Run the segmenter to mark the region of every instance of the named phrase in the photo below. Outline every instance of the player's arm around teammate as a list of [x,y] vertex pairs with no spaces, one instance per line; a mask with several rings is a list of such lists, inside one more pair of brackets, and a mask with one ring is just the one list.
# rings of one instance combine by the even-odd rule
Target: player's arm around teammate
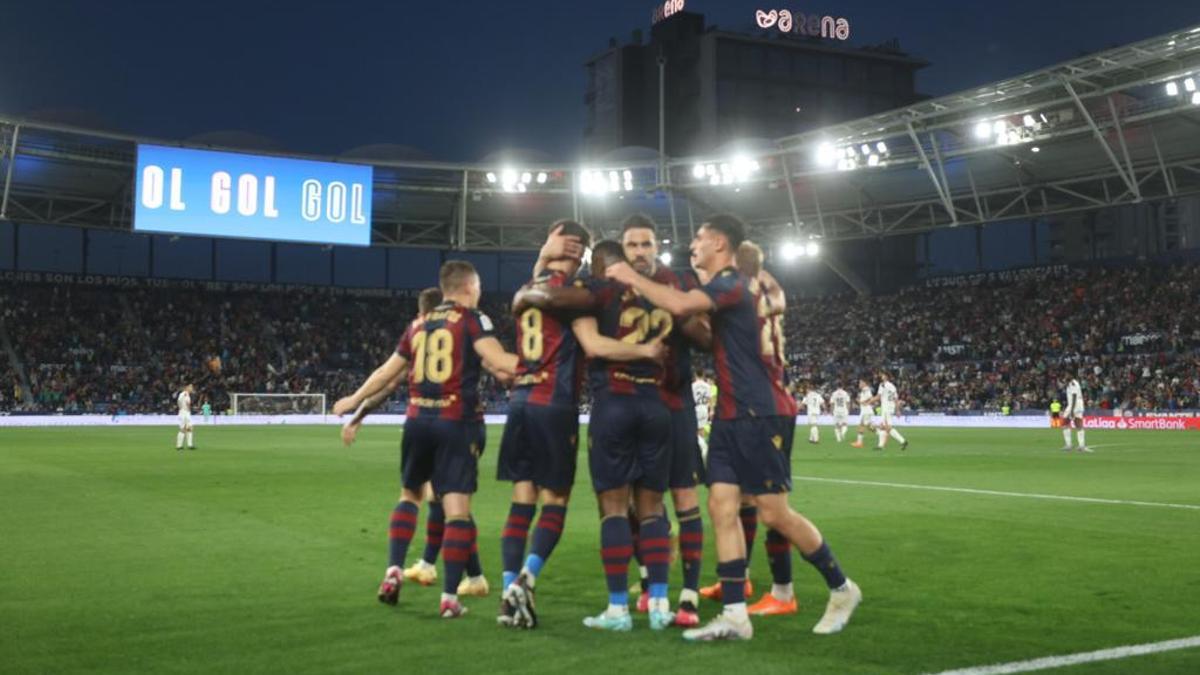
[[639,344],[631,344],[600,335],[596,318],[589,316],[577,318],[571,322],[572,330],[588,358],[600,358],[612,361],[661,360],[664,353],[664,345],[661,337],[654,339],[650,342]]
[[346,447],[353,444],[364,419],[386,401],[406,380],[407,368],[388,383],[383,389],[362,401],[358,406],[352,418],[343,425],[341,433],[341,440]]
[[355,392],[338,400],[333,407],[333,414],[338,415],[343,415],[356,409],[361,404],[368,399],[387,390],[388,386],[395,380],[402,378],[408,364],[405,358],[396,353],[392,353],[386,361],[378,367],[371,374]]
[[474,341],[474,350],[480,357],[485,368],[502,383],[510,383],[515,375],[519,360],[516,354],[506,351],[496,337],[487,337]]

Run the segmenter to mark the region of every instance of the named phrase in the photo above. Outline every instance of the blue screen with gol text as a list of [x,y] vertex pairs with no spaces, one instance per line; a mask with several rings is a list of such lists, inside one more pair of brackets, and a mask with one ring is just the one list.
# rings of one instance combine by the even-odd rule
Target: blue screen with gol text
[[357,245],[370,245],[373,167],[368,166],[160,146],[138,145],[134,222],[134,230],[216,237],[230,237]]

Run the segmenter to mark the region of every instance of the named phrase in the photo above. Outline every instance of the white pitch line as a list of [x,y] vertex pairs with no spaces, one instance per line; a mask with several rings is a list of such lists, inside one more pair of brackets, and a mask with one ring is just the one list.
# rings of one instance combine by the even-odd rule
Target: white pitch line
[[1124,646],[1083,653],[1039,658],[1030,660],[944,671],[936,675],[996,675],[1027,672],[1101,661],[1113,660],[1149,654],[1200,647],[1200,635],[1192,637],[1158,642]]
[[1016,497],[1036,499],[1069,501],[1089,503],[1158,507],[1200,511],[1200,505],[1141,501],[1030,493],[954,487],[843,479],[827,478],[794,475],[793,479],[806,481],[910,489],[996,496]]

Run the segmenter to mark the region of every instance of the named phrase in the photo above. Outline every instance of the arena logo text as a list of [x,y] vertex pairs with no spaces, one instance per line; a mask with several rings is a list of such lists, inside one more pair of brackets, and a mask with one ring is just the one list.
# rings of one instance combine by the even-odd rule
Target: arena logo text
[[758,9],[755,13],[755,19],[758,26],[764,29],[775,27],[781,32],[810,37],[833,38],[840,40],[848,40],[850,36],[850,24],[847,19],[840,17],[823,16],[815,14],[794,13],[786,9],[774,9],[766,10]]
[[683,11],[685,6],[685,0],[666,0],[655,7],[652,12],[652,23],[657,23],[678,13]]

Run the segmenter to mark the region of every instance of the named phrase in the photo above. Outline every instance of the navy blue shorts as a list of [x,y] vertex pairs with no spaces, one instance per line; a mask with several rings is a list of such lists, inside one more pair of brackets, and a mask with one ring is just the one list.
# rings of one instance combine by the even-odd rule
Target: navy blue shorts
[[401,446],[401,470],[403,487],[417,491],[427,481],[431,481],[434,493],[440,496],[449,493],[473,494],[477,489],[478,460],[485,448],[486,432],[482,421],[443,420],[434,418],[408,417],[405,423]]
[[693,488],[705,481],[705,470],[697,435],[697,420],[694,406],[685,405],[683,410],[670,410],[671,428],[669,487],[673,489],[684,488]]
[[669,447],[671,432],[671,423],[669,411],[661,399],[648,397],[611,395],[598,398],[594,402],[589,425],[589,464],[594,490],[601,492],[629,485],[664,493],[668,486],[670,463]]
[[790,459],[795,425],[792,417],[773,416],[769,417],[749,417],[730,420],[715,420],[709,440],[707,475],[709,484],[725,483],[738,485],[743,493],[754,495],[790,492],[792,484]]
[[503,432],[498,463],[498,480],[515,482],[532,481],[536,486],[561,491],[569,490],[574,483],[578,456],[578,413],[576,409],[516,403],[510,407]]

